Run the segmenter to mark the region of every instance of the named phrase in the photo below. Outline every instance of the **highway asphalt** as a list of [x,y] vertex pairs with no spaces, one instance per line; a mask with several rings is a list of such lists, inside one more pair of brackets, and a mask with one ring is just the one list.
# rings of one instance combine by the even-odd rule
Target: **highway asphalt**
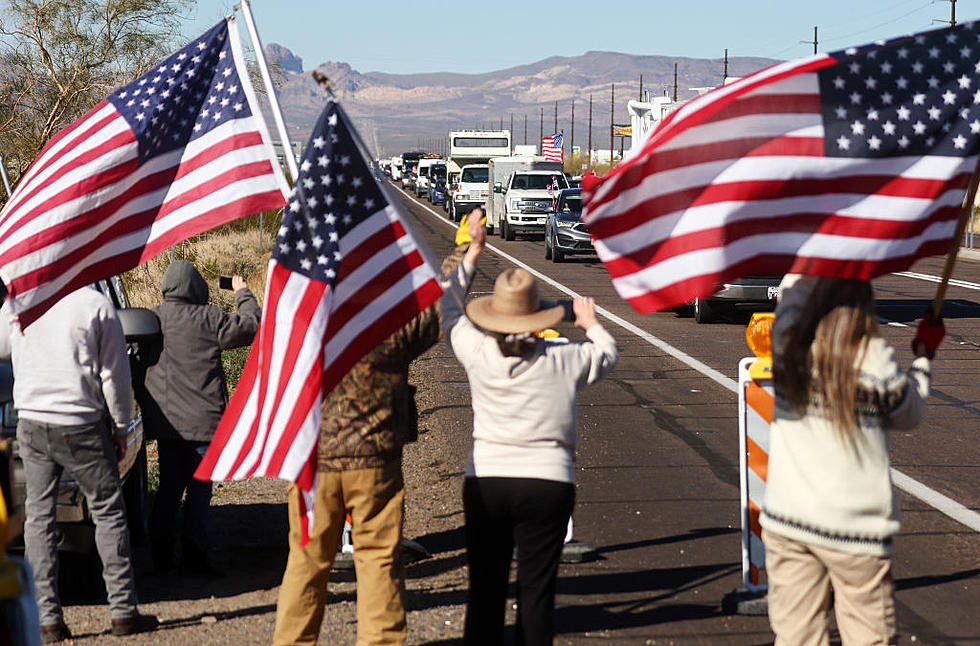
[[[582,644],[602,640],[618,644],[765,644],[773,641],[765,616],[725,615],[720,608],[725,591],[741,585],[737,403],[734,385],[739,358],[751,355],[744,341],[746,315],[703,326],[674,311],[639,316],[614,291],[604,267],[595,256],[574,257],[558,265],[544,259],[543,239],[539,235],[506,242],[494,236],[479,266],[472,294],[488,293],[498,272],[519,263],[537,273],[544,298],[569,298],[569,292],[595,297],[620,348],[620,362],[611,377],[583,393],[579,401],[580,437],[575,537],[596,546],[598,560],[562,567],[559,584],[557,644]],[[895,573],[901,643],[946,644],[980,643],[980,444],[977,440],[980,399],[980,259],[959,259],[943,310],[948,332],[933,369],[934,389],[924,423],[914,431],[893,434],[891,452],[896,482],[902,485],[903,530],[896,542]],[[884,333],[906,367],[912,356],[908,348],[915,324],[933,297],[943,258],[922,259],[905,275],[888,275],[874,281]],[[454,226],[441,210],[402,192],[398,192],[437,257],[449,250]],[[444,405],[458,413],[468,398],[463,372],[446,362]],[[568,324],[559,330],[574,340],[583,336]]]

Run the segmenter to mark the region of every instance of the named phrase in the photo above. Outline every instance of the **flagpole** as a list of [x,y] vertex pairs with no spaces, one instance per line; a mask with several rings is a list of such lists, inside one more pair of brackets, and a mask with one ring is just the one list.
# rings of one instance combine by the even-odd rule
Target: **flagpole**
[[281,110],[265,57],[263,48],[255,26],[254,21],[248,0],[242,0],[235,8],[241,9],[252,44],[255,51],[256,59],[265,86],[268,94],[274,120],[283,148],[283,154],[292,177],[294,184],[299,171],[297,162],[286,128]]
[[2,177],[3,184],[9,199],[11,192],[11,188],[8,176],[2,156],[0,154],[0,177]]
[[[441,263],[436,261],[433,253],[417,229],[413,220],[404,210],[400,199],[395,199],[386,186],[371,174],[376,184],[399,215],[415,241],[420,252],[426,262],[435,269],[439,277],[439,283],[445,290],[449,283],[448,278],[442,274]],[[345,110],[338,110],[353,138],[355,143],[365,160],[369,158],[366,154],[368,149],[357,130],[349,120]]]
[[945,295],[966,226],[973,214],[974,205],[980,180],[980,155],[978,160],[971,178],[954,234],[950,249],[947,255],[943,272],[932,307],[932,315],[934,320],[939,320]]

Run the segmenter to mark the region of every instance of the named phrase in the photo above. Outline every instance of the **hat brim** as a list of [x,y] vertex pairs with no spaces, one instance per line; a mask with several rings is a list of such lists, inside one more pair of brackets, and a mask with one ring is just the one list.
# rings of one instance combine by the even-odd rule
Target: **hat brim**
[[493,308],[493,295],[486,295],[475,299],[466,306],[466,312],[468,316],[476,325],[485,330],[498,333],[513,334],[532,332],[552,327],[561,321],[564,316],[564,307],[553,302],[544,300],[539,301],[539,310],[533,313],[524,315],[516,315],[500,313]]

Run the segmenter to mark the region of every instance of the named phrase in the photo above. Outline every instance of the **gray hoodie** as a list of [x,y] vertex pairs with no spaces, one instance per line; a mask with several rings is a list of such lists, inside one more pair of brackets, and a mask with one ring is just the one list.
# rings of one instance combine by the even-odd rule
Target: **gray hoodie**
[[178,259],[168,267],[162,285],[164,302],[154,309],[160,319],[163,336],[163,348],[158,362],[147,369],[143,407],[146,426],[151,437],[207,442],[211,439],[228,401],[226,379],[221,360],[221,351],[249,345],[257,333],[261,312],[253,294],[247,289],[238,290],[234,295],[238,313],[228,313],[208,303],[209,290],[205,280],[190,262]]

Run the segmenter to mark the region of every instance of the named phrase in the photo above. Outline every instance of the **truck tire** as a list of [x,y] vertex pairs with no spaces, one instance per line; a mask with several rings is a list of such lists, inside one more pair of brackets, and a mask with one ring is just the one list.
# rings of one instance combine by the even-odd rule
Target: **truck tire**
[[506,224],[506,219],[501,219],[499,223],[499,236],[501,239],[505,239],[506,228],[507,222]]
[[695,321],[699,324],[709,323],[716,319],[716,315],[714,310],[710,304],[706,299],[696,298],[693,304],[693,312]]
[[505,219],[502,229],[504,233],[504,240],[511,241],[515,240],[516,236],[515,232],[511,228]]

